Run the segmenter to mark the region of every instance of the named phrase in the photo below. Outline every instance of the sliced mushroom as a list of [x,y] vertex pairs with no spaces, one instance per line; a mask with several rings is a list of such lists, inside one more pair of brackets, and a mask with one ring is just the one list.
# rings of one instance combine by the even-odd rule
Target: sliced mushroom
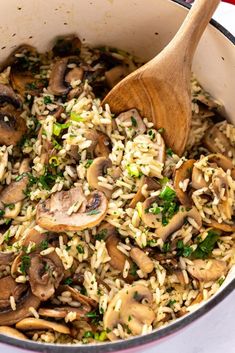
[[69,306],[56,307],[52,306],[54,307],[47,307],[43,308],[43,307],[38,310],[40,316],[41,316],[61,319],[66,317],[69,313],[76,313],[76,320],[82,319],[83,320],[88,320],[87,311],[82,307],[78,307],[80,308]]
[[14,279],[10,276],[7,276],[0,279],[0,286],[1,290],[0,297],[0,309],[3,308],[3,309],[8,306],[10,305],[10,304],[9,300],[12,295],[14,297],[15,301],[19,300],[19,299],[24,291],[25,293],[26,287],[24,284],[17,284]]
[[222,169],[217,169],[219,170],[216,170],[212,177],[212,182],[211,180],[210,188],[217,199],[219,201],[217,206],[220,211],[226,218],[226,219],[231,220],[233,213],[232,205],[229,201],[229,188],[228,184],[227,175]]
[[194,222],[194,223],[198,230],[202,226],[202,222],[201,217],[199,213],[195,207],[192,207],[188,212],[185,208],[180,208],[180,210],[170,219],[169,223],[165,226],[162,225],[158,228],[157,228],[155,233],[157,237],[160,237],[164,242],[167,238],[167,237],[182,227],[184,223],[187,218],[191,218]]
[[14,260],[15,254],[12,252],[4,252],[0,251],[0,266],[4,265],[8,265]]
[[[61,191],[54,194],[48,199],[38,204],[36,215],[36,222],[45,229],[56,232],[67,231],[75,231],[93,227],[97,225],[102,221],[106,214],[108,205],[107,199],[103,193],[99,191],[93,191],[86,199],[80,186],[66,191]],[[76,204],[80,206],[77,211],[70,214],[71,207],[76,207]]]
[[194,265],[189,265],[187,266],[187,270],[190,274],[192,276],[202,282],[206,282],[215,281],[226,273],[227,269],[227,267],[226,262],[214,259],[210,259],[206,260],[197,259],[192,261]]
[[4,104],[2,103],[7,103],[12,105],[17,109],[21,107],[22,103],[20,99],[10,86],[4,85],[0,83],[0,105]]
[[109,137],[104,133],[100,131],[97,131],[98,136],[97,141],[97,143],[94,149],[94,153],[96,157],[104,157],[108,158],[112,148],[111,147],[111,141]]
[[[155,318],[155,314],[151,307],[153,299],[152,294],[148,288],[142,285],[137,284],[132,286],[126,287],[120,290],[114,297],[109,304],[106,312],[105,312],[103,321],[104,323],[104,329],[108,331],[107,335],[110,340],[113,341],[117,339],[117,337],[113,331],[117,327],[118,323],[122,324],[126,327],[131,331],[132,335],[137,335],[141,334],[144,324],[151,325]],[[115,310],[117,303],[120,309]]]
[[218,222],[212,219],[210,219],[210,221],[209,225],[213,227],[214,228],[221,230],[225,232],[235,232],[235,226],[233,222],[233,224],[221,223]]
[[154,268],[154,264],[153,262],[147,254],[142,250],[136,247],[133,247],[130,252],[130,256],[134,262],[135,262],[142,271],[143,272],[147,274],[152,272]]
[[193,166],[192,175],[192,187],[197,190],[198,189],[205,188],[203,187],[208,187],[209,183],[205,181],[204,176],[202,171],[195,166]]
[[69,60],[69,59],[70,58],[67,57],[56,60],[53,65],[50,76],[48,89],[52,94],[57,95],[64,95],[68,93],[70,89],[70,87],[64,80],[65,74]]
[[24,294],[22,296],[16,303],[16,311],[15,309],[14,312],[10,306],[6,306],[6,307],[0,310],[0,325],[12,325],[24,318],[32,315],[30,311],[29,310],[32,306],[34,309],[35,307],[36,311],[40,304],[40,300],[35,296],[32,294],[31,290],[26,290],[28,291]]
[[75,81],[82,80],[84,71],[83,69],[79,67],[76,67],[74,68],[68,72],[68,73],[65,77],[65,82],[68,82],[66,83],[71,84],[71,82]]
[[142,176],[139,184],[137,193],[131,201],[129,205],[130,208],[135,208],[136,204],[139,202],[143,202],[145,198],[145,197],[142,193],[142,187],[147,184],[147,188],[145,188],[149,191],[153,190],[154,191],[158,190],[162,187],[161,186],[157,181],[156,182],[153,178],[145,176]]
[[12,337],[25,340],[29,339],[24,335],[24,334],[17,330],[11,327],[7,326],[0,326],[0,334],[1,334]]
[[191,207],[192,205],[192,201],[187,191],[183,189],[182,188],[183,182],[186,180],[190,181],[191,179],[192,174],[193,166],[196,161],[193,159],[191,159],[186,161],[176,170],[174,180],[174,186],[176,194],[182,205],[186,206],[187,207]]
[[129,122],[131,127],[132,125],[135,130],[137,135],[142,134],[144,134],[146,130],[146,127],[144,123],[142,118],[139,113],[136,109],[132,109],[118,115],[116,119],[117,119],[118,122],[123,123]]
[[27,272],[29,276],[29,282],[31,287],[32,293],[42,301],[46,301],[55,293],[55,289],[59,286],[64,274],[64,270],[63,265],[60,259],[56,253],[53,252],[45,256],[35,253],[30,254],[30,266]]
[[231,152],[233,157],[234,155],[235,157],[235,147],[232,146],[229,140],[224,133],[219,130],[218,126],[214,125],[214,126],[209,128],[205,135],[203,140],[204,144],[209,151],[213,153],[221,153],[221,154],[226,156],[227,157],[231,157]]
[[91,311],[92,308],[96,308],[98,304],[97,303],[96,301],[82,294],[76,289],[71,287],[72,286],[65,285],[61,285],[58,289],[57,293],[61,293],[65,291],[67,292],[67,291],[71,293],[71,295],[72,299],[81,303],[84,309],[85,307],[87,311]]
[[129,73],[128,67],[125,65],[118,65],[105,72],[105,76],[108,87],[111,88],[113,87],[122,79]]
[[145,225],[151,228],[158,228],[162,225],[161,224],[160,218],[157,218],[157,215],[153,214],[154,213],[149,212],[149,210],[158,199],[158,197],[156,196],[151,196],[153,197],[149,197],[143,202],[142,207],[142,213],[141,218],[142,216],[142,220],[145,224]]
[[100,185],[99,182],[99,177],[107,174],[107,170],[112,167],[112,163],[111,160],[105,157],[99,157],[94,160],[90,166],[87,171],[87,180],[89,185],[92,189],[96,189],[103,192],[108,198],[111,198],[112,194],[112,189],[107,189],[109,188]]
[[81,43],[80,39],[77,36],[73,35],[69,35],[57,39],[57,40],[52,50],[54,56],[64,57],[72,55],[77,55],[80,53]]
[[17,145],[25,133],[26,131],[26,124],[24,120],[21,116],[22,111],[18,111],[10,105],[7,105],[1,108],[0,109],[0,144],[9,146],[10,145]]
[[67,326],[53,322],[44,320],[42,319],[30,318],[26,318],[16,323],[16,328],[20,330],[26,331],[35,330],[51,330],[64,334],[70,334],[70,330]]

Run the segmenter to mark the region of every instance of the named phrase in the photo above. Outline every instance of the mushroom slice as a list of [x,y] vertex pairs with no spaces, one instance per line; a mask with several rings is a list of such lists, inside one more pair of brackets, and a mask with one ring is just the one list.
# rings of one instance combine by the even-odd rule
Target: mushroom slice
[[11,87],[0,83],[0,105],[4,104],[2,103],[7,103],[12,105],[17,109],[21,107],[22,103],[19,97],[18,96]]
[[133,247],[130,252],[130,256],[133,260],[138,266],[142,271],[142,272],[147,273],[147,274],[152,272],[154,268],[154,263],[144,251],[136,247]]
[[136,109],[131,109],[118,115],[116,119],[117,119],[118,125],[121,123],[129,123],[136,131],[136,135],[143,134],[146,132],[146,127],[139,113]]
[[53,322],[42,319],[30,318],[26,318],[16,323],[16,328],[20,330],[26,331],[35,330],[51,330],[64,334],[70,334],[70,330],[67,326]]
[[9,146],[10,145],[17,145],[17,144],[21,139],[25,133],[27,129],[26,124],[23,118],[20,116],[22,112],[15,110],[12,106],[8,105],[1,108],[0,109],[0,144]]
[[[48,199],[38,204],[36,214],[36,220],[37,224],[44,228],[55,232],[68,231],[75,231],[93,227],[97,225],[102,221],[106,214],[108,205],[108,201],[103,193],[99,191],[93,191],[86,199],[80,186],[66,191],[61,191],[54,194]],[[76,211],[76,205],[80,206],[75,213],[73,211],[73,207]]]
[[[176,170],[174,180],[174,186],[176,194],[182,205],[183,205],[187,207],[191,207],[192,205],[192,201],[188,194],[186,190],[188,184],[191,179],[192,174],[193,166],[196,161],[193,159],[191,159],[186,161]],[[186,187],[184,185],[185,182],[187,182]]]
[[16,253],[10,252],[4,252],[0,251],[0,266],[4,265],[8,265],[14,260],[15,254]]
[[94,160],[90,166],[87,171],[87,179],[88,183],[91,188],[96,189],[103,192],[108,198],[111,198],[112,194],[112,189],[107,189],[109,188],[100,185],[100,182],[99,177],[103,176],[107,173],[107,169],[112,167],[112,163],[111,160],[105,157],[99,157]]
[[206,260],[197,259],[192,261],[193,263],[194,264],[190,265],[187,266],[187,270],[190,274],[192,276],[202,282],[208,282],[217,280],[219,278],[225,274],[227,270],[227,266],[226,262],[214,259],[210,259]]
[[3,309],[8,306],[9,306],[10,302],[9,301],[11,296],[13,296],[16,302],[20,298],[23,292],[25,292],[26,288],[27,287],[23,284],[17,284],[14,279],[10,276],[7,276],[0,279],[0,286],[1,290],[0,297],[0,308],[4,308]]
[[231,220],[233,213],[232,205],[230,204],[229,199],[229,193],[228,189],[229,189],[227,177],[227,174],[221,169],[217,169],[219,170],[216,170],[212,177],[212,182],[211,180],[210,188],[218,201],[219,201],[217,206],[221,213],[226,216],[227,219]]
[[74,81],[79,81],[79,80],[81,81],[83,77],[84,71],[83,69],[79,67],[76,67],[74,68],[68,72],[68,73],[65,77],[65,83],[66,81],[69,85],[70,84]]
[[200,229],[202,225],[202,223],[201,216],[195,207],[193,207],[188,211],[184,208],[182,207],[170,220],[168,224],[165,226],[161,225],[157,230],[156,228],[156,236],[161,238],[164,242],[167,238],[167,237],[182,227],[186,219],[189,218],[192,220],[189,222],[194,224],[192,225],[198,229]]
[[12,337],[16,338],[21,339],[27,340],[28,339],[24,334],[13,328],[8,326],[0,326],[0,334],[1,334]]
[[151,190],[155,191],[160,189],[161,187],[161,185],[156,181],[153,178],[145,176],[142,176],[139,184],[137,193],[131,201],[129,205],[130,208],[135,208],[136,204],[139,202],[143,202],[145,198],[145,197],[142,193],[142,187],[147,184],[147,188],[145,188],[149,191]]
[[69,85],[64,81],[65,74],[69,60],[68,56],[67,58],[58,59],[53,65],[50,76],[48,89],[52,94],[57,95],[64,95],[68,93],[70,89]]
[[61,285],[58,289],[57,294],[61,293],[65,291],[67,292],[67,291],[71,293],[71,295],[72,299],[81,303],[83,307],[87,309],[87,311],[91,311],[92,306],[94,308],[98,307],[97,306],[97,302],[89,297],[82,294],[76,289],[71,287],[67,285]]
[[45,82],[42,81],[44,80],[36,79],[31,71],[19,71],[13,68],[12,68],[10,76],[11,82],[14,89],[23,97],[27,96],[29,93],[32,97],[33,96],[39,95],[45,86]]
[[31,312],[29,311],[30,307],[32,307],[36,309],[40,306],[40,301],[37,297],[32,294],[31,290],[28,290],[18,301],[16,304],[16,310],[13,311],[11,307],[10,306],[6,307],[5,308],[0,310],[0,325],[12,325],[16,323],[20,320],[26,317],[31,316]]
[[30,266],[28,270],[29,280],[32,292],[32,293],[42,301],[46,301],[55,293],[55,289],[59,286],[64,274],[64,270],[63,265],[60,259],[56,253],[53,252],[45,256],[35,253],[30,254]]
[[212,219],[210,219],[210,221],[209,225],[216,229],[223,230],[221,231],[228,232],[235,232],[235,226],[233,222],[233,224],[219,223],[216,221]]
[[230,157],[231,155],[230,156],[231,152],[234,157],[235,155],[235,147],[233,147],[230,143],[229,139],[226,137],[224,133],[219,130],[218,126],[214,125],[214,126],[209,128],[206,133],[203,139],[204,144],[205,146],[210,152],[215,153],[222,153],[220,154],[227,156],[225,157]]
[[76,313],[76,319],[79,320],[79,319],[88,320],[88,318],[86,315],[88,311],[84,310],[84,308],[80,308],[69,306],[61,306],[63,307],[44,308],[40,308],[39,311],[38,310],[40,316],[55,318],[61,319],[59,318],[64,318],[71,312]]
[[[115,329],[119,323],[124,325],[129,328],[133,335],[137,335],[141,334],[144,324],[151,325],[155,318],[155,314],[151,307],[153,299],[152,294],[148,288],[139,284],[137,284],[132,286],[126,287],[120,290],[114,297],[109,304],[106,312],[105,312],[103,321],[104,323],[104,329],[108,331],[107,335],[110,340],[113,341],[117,339],[117,337],[113,331],[114,327]],[[119,304],[119,310],[115,310],[116,304]]]
[[77,36],[73,35],[69,35],[57,39],[56,43],[55,44],[52,49],[53,55],[55,56],[64,57],[72,55],[77,55],[80,53],[81,43],[80,39]]
[[158,220],[157,215],[156,215],[148,211],[153,206],[156,201],[157,203],[158,197],[156,196],[151,196],[153,197],[149,197],[143,202],[142,207],[142,213],[141,218],[142,216],[142,220],[145,224],[145,225],[151,228],[159,228],[161,225],[160,217]]
[[125,65],[118,65],[105,72],[105,76],[108,87],[111,88],[113,87],[122,79],[129,73],[128,67]]
[[226,172],[227,170],[231,170],[231,175],[234,180],[235,178],[235,167],[231,159],[219,153],[214,153],[216,154],[211,154],[204,158],[207,158],[208,162],[217,164],[220,167]]
[[192,187],[197,190],[198,189],[205,188],[203,187],[208,187],[209,183],[205,181],[204,176],[202,171],[195,166],[193,166],[192,175]]
[[4,188],[0,194],[0,204],[9,205],[18,203],[18,202],[23,200],[26,196],[25,191],[27,187],[29,180],[27,175],[22,174],[19,178],[19,179],[20,180],[11,182],[8,186]]
[[109,154],[110,154],[112,147],[110,138],[104,133],[100,131],[97,131],[98,136],[97,143],[94,150],[94,153],[96,157],[104,157],[108,158]]

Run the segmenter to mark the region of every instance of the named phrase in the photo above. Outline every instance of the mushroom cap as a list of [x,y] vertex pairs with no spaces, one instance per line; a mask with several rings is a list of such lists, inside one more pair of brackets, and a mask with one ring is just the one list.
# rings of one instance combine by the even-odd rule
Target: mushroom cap
[[202,171],[195,166],[193,166],[192,175],[192,187],[195,189],[200,189],[208,186],[209,183],[205,181],[204,176]]
[[[144,324],[151,325],[155,318],[155,312],[151,309],[152,301],[153,300],[151,291],[146,287],[139,284],[135,284],[135,285],[123,288],[116,294],[110,302],[104,316],[103,323],[104,321],[104,329],[110,331],[106,334],[111,341],[118,339],[112,330],[120,323],[127,326],[131,331],[133,335],[141,334],[142,330]],[[121,303],[120,308],[117,312],[115,309],[117,302]]]
[[9,146],[10,145],[17,145],[17,144],[21,139],[25,133],[27,128],[26,129],[26,124],[24,119],[20,116],[22,112],[16,110],[12,106],[8,105],[1,108],[0,109],[0,144]]
[[187,270],[190,274],[192,276],[200,281],[205,282],[215,281],[226,273],[227,269],[227,265],[226,262],[214,259],[210,259],[206,260],[197,259],[192,261],[194,265],[189,265],[187,266]]
[[176,194],[182,205],[188,207],[192,206],[192,201],[188,194],[188,192],[182,190],[181,186],[179,185],[187,179],[191,180],[192,172],[194,163],[197,162],[193,159],[191,159],[186,161],[176,170],[174,180],[174,186]]
[[21,339],[27,340],[28,338],[22,333],[14,328],[7,326],[0,326],[0,334],[1,334],[12,337],[16,338]]
[[[146,130],[146,127],[144,123],[142,118],[139,113],[136,109],[131,109],[129,110],[119,114],[116,118],[116,120],[120,123],[130,122],[130,126],[134,126],[133,127],[136,131],[136,133],[137,135],[142,134],[144,134]],[[133,123],[134,121],[134,125]]]
[[21,100],[11,87],[0,83],[0,105],[4,104],[2,103],[7,103],[13,105],[16,109],[20,108],[22,104]]
[[108,198],[111,198],[112,194],[112,190],[109,189],[103,186],[99,185],[99,179],[97,179],[101,176],[103,176],[107,173],[107,169],[112,167],[112,163],[110,159],[105,157],[99,157],[95,159],[89,167],[87,171],[87,180],[89,185],[92,189],[96,189],[103,192]]
[[23,284],[17,284],[14,279],[10,276],[7,276],[0,279],[0,286],[1,290],[0,297],[0,308],[3,309],[10,305],[9,298],[10,300],[10,296],[13,296],[16,301],[20,299],[21,296],[25,291],[27,287]]
[[29,181],[28,175],[24,175],[19,181],[14,181],[12,182],[0,192],[0,203],[2,203],[6,205],[11,204],[15,204],[20,201],[25,200],[26,196],[25,192]]
[[[80,186],[66,191],[61,191],[54,194],[48,199],[38,204],[36,215],[36,222],[45,229],[56,232],[67,231],[75,231],[93,227],[97,225],[102,221],[106,214],[108,205],[107,199],[103,193],[99,191],[93,191],[86,199]],[[80,207],[77,212],[73,212],[69,216],[68,212],[71,207],[77,203],[79,201]]]
[[70,334],[70,330],[67,326],[53,322],[41,319],[31,318],[26,318],[16,323],[16,328],[20,330],[26,331],[35,330],[51,330],[64,334]]
[[65,73],[67,69],[67,66],[69,62],[69,57],[65,57],[59,59],[54,62],[51,72],[50,76],[48,89],[52,94],[57,95],[64,95],[68,93],[70,89],[70,87],[65,81]]
[[[232,146],[229,140],[224,133],[220,131],[217,125],[214,125],[208,129],[204,136],[203,141],[204,144],[209,151],[213,153],[220,153],[226,157],[230,157],[230,153],[232,152],[233,157],[235,154],[235,147]],[[221,143],[219,145],[215,143],[216,139],[217,140]]]

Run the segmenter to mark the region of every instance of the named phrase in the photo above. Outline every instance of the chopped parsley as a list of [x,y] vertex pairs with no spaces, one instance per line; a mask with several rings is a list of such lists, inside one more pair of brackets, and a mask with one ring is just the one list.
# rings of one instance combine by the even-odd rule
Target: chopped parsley
[[167,148],[166,153],[168,156],[172,156],[173,154],[173,152],[171,148]]
[[65,279],[64,282],[65,285],[71,285],[73,282],[72,278],[69,277]]
[[225,279],[225,278],[222,277],[218,279],[217,282],[220,286],[222,285]]
[[196,249],[192,254],[192,257],[195,259],[206,259],[212,252],[221,234],[221,231],[212,229],[208,231],[207,236],[203,241],[199,242],[199,243]]
[[62,124],[55,122],[53,125],[53,133],[55,136],[59,136],[63,130],[67,129],[70,125],[71,124],[70,122],[63,124]]
[[84,247],[83,246],[79,244],[79,246],[78,244],[76,248],[79,254],[84,254]]
[[48,241],[46,240],[42,240],[40,244],[39,245],[40,249],[43,250],[47,249],[49,245]]
[[84,120],[85,119],[78,114],[74,112],[71,112],[70,115],[70,119],[73,121],[79,122],[83,122]]
[[45,175],[43,175],[38,178],[38,182],[42,187],[43,189],[50,190],[53,186],[55,183],[55,181],[57,177],[57,175],[54,175],[50,173],[46,170],[44,174]]
[[106,238],[108,232],[107,229],[103,229],[98,233],[96,234],[94,238],[96,239],[94,240],[98,240],[100,241],[104,239],[105,239],[105,236]]
[[149,130],[148,132],[148,136],[149,135],[151,140],[154,140],[156,135],[154,131],[153,130]]
[[167,304],[165,305],[171,308],[173,307],[176,302],[176,300],[169,300]]
[[162,251],[165,252],[169,252],[171,249],[171,247],[169,242],[168,242],[164,243],[164,244],[162,248]]
[[133,262],[131,265],[130,270],[129,271],[130,275],[135,276],[137,275],[138,266]]
[[3,217],[5,213],[5,211],[4,210],[0,210],[0,217]]
[[86,331],[83,336],[83,338],[94,338],[94,333],[91,331]]
[[131,115],[131,120],[132,126],[136,127],[137,125],[137,120],[132,116]]
[[93,210],[92,210],[88,212],[87,211],[87,215],[96,215],[100,213],[100,211],[95,209]]
[[192,254],[193,250],[190,246],[184,244],[183,241],[184,240],[178,240],[177,243],[176,248],[177,246],[177,255],[179,256],[188,257]]
[[93,162],[93,159],[88,159],[85,165],[85,168],[89,168]]
[[28,270],[30,266],[31,260],[29,255],[24,255],[21,257],[21,261],[20,268],[21,273],[25,275],[27,270]]
[[44,96],[44,100],[43,98],[44,102],[44,104],[48,104],[52,103],[52,100],[50,96]]
[[133,164],[127,165],[127,170],[129,175],[136,178],[139,178],[142,174],[139,170],[136,164],[132,163]]

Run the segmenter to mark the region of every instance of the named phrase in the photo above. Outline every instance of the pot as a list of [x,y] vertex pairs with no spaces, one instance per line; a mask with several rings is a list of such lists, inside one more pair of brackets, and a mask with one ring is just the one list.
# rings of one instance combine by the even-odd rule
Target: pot
[[[0,61],[4,60],[19,44],[26,43],[37,47],[40,52],[50,48],[56,36],[76,33],[82,41],[86,41],[92,46],[106,45],[126,50],[146,60],[152,59],[173,37],[187,13],[189,5],[180,0],[105,0],[93,1],[76,0],[24,1],[13,0],[9,2],[5,1],[1,3]],[[235,124],[235,102],[234,98],[235,86],[235,45],[235,38],[219,24],[212,20],[204,34],[199,45],[194,59],[193,70],[199,81],[213,96],[221,101],[225,107],[223,114],[227,119]],[[0,334],[0,342],[33,351],[60,353],[74,353],[78,351],[82,353],[103,353],[131,349],[160,339],[174,333],[192,322],[210,310],[231,292],[235,286],[235,267],[234,267],[217,293],[195,311],[158,330],[144,336],[133,338],[128,340],[89,346],[79,345],[72,346],[43,344],[11,338]]]

